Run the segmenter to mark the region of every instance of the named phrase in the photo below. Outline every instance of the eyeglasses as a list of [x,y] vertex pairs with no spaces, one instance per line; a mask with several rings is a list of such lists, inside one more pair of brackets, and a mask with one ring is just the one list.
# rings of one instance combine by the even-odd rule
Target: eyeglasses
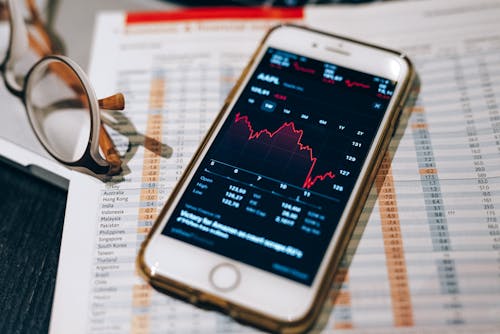
[[124,99],[122,93],[98,100],[86,74],[74,61],[62,55],[56,55],[61,50],[44,26],[33,0],[0,0],[0,69],[7,89],[23,101],[31,126],[42,145],[55,159],[73,169],[98,177],[105,177],[120,173],[122,161],[111,138],[101,122],[100,109],[115,110],[124,110]]

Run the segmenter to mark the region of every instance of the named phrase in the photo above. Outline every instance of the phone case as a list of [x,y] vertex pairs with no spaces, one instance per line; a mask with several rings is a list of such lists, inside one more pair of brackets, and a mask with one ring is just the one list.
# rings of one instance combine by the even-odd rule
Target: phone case
[[[152,229],[142,244],[137,257],[137,264],[138,270],[142,277],[156,289],[169,295],[179,298],[203,308],[214,309],[226,314],[243,323],[252,325],[265,330],[282,333],[299,333],[305,331],[313,325],[320,312],[332,286],[335,273],[356,225],[382,161],[386,150],[399,122],[406,100],[418,84],[418,79],[411,61],[402,53],[367,43],[293,24],[281,24],[269,30],[254,53],[237,82],[226,99],[224,105],[176,186],[159,215]],[[221,298],[195,289],[181,282],[175,281],[153,272],[146,265],[144,259],[144,252],[149,243],[154,232],[159,226],[172,202],[174,196],[180,189],[181,184],[187,181],[187,176],[193,168],[194,163],[200,156],[210,137],[214,134],[216,126],[221,120],[226,112],[230,102],[240,87],[264,45],[267,38],[273,31],[284,26],[289,26],[307,30],[324,35],[338,38],[390,52],[402,58],[409,66],[409,74],[404,82],[399,83],[404,87],[394,98],[396,107],[391,111],[393,117],[383,130],[384,135],[376,149],[375,158],[369,161],[370,172],[361,179],[361,191],[354,200],[355,204],[348,213],[347,223],[343,226],[337,246],[333,254],[340,254],[331,257],[327,271],[321,279],[320,287],[314,299],[313,306],[303,318],[293,322],[285,322],[273,318],[254,310],[236,305]]]

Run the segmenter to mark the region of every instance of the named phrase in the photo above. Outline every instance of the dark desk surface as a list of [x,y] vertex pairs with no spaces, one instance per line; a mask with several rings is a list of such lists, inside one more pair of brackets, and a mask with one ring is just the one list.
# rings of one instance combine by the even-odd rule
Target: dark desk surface
[[48,331],[49,322],[57,268],[66,200],[66,191],[46,183],[26,173],[0,162],[0,212],[1,216],[0,233],[0,333],[42,333]]

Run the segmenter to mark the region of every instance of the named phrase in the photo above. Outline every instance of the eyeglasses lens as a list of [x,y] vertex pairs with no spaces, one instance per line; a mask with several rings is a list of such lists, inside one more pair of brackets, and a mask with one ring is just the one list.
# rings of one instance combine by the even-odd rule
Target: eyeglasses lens
[[76,162],[83,156],[90,140],[91,132],[91,116],[90,101],[80,78],[70,66],[60,60],[48,58],[36,66],[28,80],[26,94],[26,103],[31,122],[38,137],[48,150],[56,157],[65,162]]

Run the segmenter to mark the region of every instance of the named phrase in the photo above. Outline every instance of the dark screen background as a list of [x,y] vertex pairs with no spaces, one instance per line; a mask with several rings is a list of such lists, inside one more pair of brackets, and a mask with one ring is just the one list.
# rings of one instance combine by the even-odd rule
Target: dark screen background
[[354,185],[393,92],[396,82],[276,49],[269,48],[253,74],[179,202],[163,231],[167,235],[308,285],[312,283],[319,265]]

